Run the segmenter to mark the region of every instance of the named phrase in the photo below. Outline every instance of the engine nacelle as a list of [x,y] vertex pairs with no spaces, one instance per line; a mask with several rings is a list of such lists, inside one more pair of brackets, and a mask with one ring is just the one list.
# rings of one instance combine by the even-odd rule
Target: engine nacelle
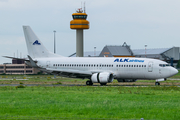
[[94,73],[91,77],[91,81],[94,83],[108,83],[112,82],[114,78],[112,73],[107,72],[104,72],[100,73]]

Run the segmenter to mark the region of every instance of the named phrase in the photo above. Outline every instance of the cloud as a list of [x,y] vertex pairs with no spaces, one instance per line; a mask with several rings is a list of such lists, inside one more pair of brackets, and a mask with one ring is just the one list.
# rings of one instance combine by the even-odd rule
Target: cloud
[[[84,46],[86,51],[92,51],[95,45],[97,48],[97,50],[101,50],[106,45],[120,45],[126,42],[131,45],[132,48],[144,48],[144,44],[148,44],[148,47],[170,47],[174,45],[178,45],[178,42],[180,38],[179,32],[180,24],[180,6],[179,8],[180,1],[174,0],[128,0],[102,0],[104,1],[96,0],[85,0],[86,4],[86,11],[88,15],[87,19],[90,23],[90,29],[84,31]],[[76,9],[81,7],[81,0],[21,0],[0,0],[1,23],[0,26],[0,47],[1,51],[0,56],[7,55],[13,55],[17,50],[22,51],[25,55],[27,54],[26,45],[24,40],[24,36],[22,28],[22,25],[30,25],[34,31],[37,35],[42,41],[47,48],[49,50],[53,51],[53,30],[57,30],[57,52],[62,55],[67,56],[75,52],[76,42],[76,34],[75,30],[70,30],[70,22],[72,19],[72,14]]]

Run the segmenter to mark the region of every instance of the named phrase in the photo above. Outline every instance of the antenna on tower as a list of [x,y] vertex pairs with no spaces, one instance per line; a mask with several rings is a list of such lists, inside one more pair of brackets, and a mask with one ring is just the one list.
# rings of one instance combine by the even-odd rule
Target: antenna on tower
[[85,1],[84,4],[84,13],[86,13],[85,10]]
[[81,2],[81,10],[82,8],[82,0]]

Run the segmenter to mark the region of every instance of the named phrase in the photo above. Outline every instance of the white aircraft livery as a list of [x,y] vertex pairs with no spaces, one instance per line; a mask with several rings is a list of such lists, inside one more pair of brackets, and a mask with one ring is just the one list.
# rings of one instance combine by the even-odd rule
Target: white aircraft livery
[[[172,76],[178,73],[178,70],[171,66],[167,63],[163,61],[155,59],[144,58],[124,57],[120,58],[112,57],[64,57],[53,53],[49,51],[45,48],[43,44],[33,31],[30,26],[23,26],[24,33],[26,41],[28,52],[28,59],[25,60],[26,64],[33,67],[40,69],[42,71],[56,75],[67,77],[76,78],[89,79],[86,83],[86,85],[93,85],[93,83],[99,83],[102,85],[107,85],[105,84],[110,83],[114,80],[112,79],[116,79],[119,81],[125,81],[129,80],[136,81],[137,79],[152,80],[156,80],[155,85],[160,85],[159,81],[163,81],[167,78]],[[7,57],[10,58],[14,58],[12,57]]]

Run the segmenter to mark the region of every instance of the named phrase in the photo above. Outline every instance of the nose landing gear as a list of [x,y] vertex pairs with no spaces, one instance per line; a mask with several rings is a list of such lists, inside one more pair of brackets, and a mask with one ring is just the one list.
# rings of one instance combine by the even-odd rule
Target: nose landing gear
[[158,86],[161,84],[159,82],[155,82],[155,85]]

